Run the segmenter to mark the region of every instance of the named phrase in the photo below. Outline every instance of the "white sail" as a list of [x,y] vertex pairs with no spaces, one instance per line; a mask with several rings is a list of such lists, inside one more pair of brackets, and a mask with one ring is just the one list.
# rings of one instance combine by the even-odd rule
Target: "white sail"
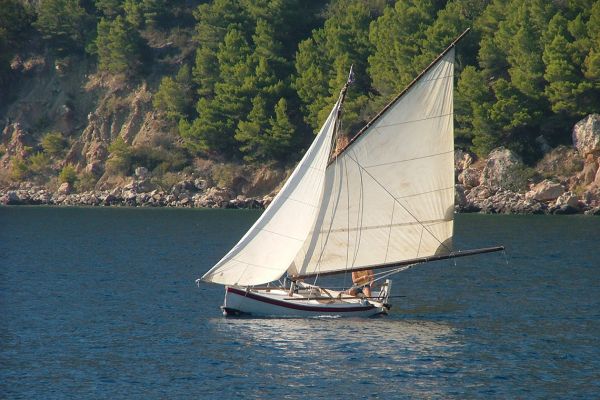
[[454,194],[453,145],[453,86],[454,48],[452,48],[433,65],[414,84],[341,154],[327,167],[322,206],[312,231],[288,271],[292,276],[328,272],[401,261],[450,251],[453,226]]
[[278,194],[267,209],[239,242],[210,270],[203,276],[201,280],[228,285],[237,285],[241,286],[263,284],[280,278],[288,268],[309,234],[321,204],[326,166],[329,158],[333,133],[339,105],[338,101],[307,152]]

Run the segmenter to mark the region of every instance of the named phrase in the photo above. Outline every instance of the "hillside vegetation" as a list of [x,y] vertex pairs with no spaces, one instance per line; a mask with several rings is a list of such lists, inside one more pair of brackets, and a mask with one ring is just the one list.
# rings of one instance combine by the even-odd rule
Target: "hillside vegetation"
[[[198,166],[198,159],[248,164],[288,166],[297,161],[331,108],[353,64],[356,78],[348,93],[343,126],[349,136],[358,130],[378,109],[402,89],[467,27],[473,29],[457,49],[455,112],[457,146],[483,157],[501,144],[533,165],[548,148],[571,143],[571,129],[575,121],[600,109],[600,2],[591,0],[398,0],[336,0],[328,1],[274,0],[216,0],[212,1],[164,0],[0,0],[0,115],[4,124],[1,153],[4,179],[73,182],[87,188],[115,177],[132,175],[136,167],[147,167],[157,178]],[[41,101],[51,112],[41,111],[34,101]],[[31,99],[33,93],[44,93],[45,99]],[[139,139],[143,130],[147,140]]]

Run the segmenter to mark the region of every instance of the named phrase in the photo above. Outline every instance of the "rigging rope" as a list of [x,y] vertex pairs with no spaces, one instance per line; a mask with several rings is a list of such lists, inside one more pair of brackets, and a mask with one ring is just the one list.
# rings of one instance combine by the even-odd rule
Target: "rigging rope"
[[417,222],[442,246],[449,252],[453,251],[435,236],[414,214],[410,212],[410,210],[401,203],[398,198],[397,198],[383,185],[365,168],[359,163],[357,159],[353,158],[348,152],[348,158],[349,158],[356,163],[360,170],[364,171],[367,175],[371,177],[376,184],[378,185],[413,218]]

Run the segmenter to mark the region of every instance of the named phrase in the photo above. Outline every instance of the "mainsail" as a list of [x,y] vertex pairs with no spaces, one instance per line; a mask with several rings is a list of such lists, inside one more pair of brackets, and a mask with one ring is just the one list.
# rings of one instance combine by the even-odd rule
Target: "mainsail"
[[381,114],[376,117],[327,168],[321,206],[312,230],[287,272],[292,276],[317,274],[380,265],[450,252],[453,227],[454,195],[453,140],[453,91],[454,47],[451,46],[442,56]]
[[[452,250],[454,198],[453,137],[453,95],[454,45],[465,32],[395,99],[352,139],[349,145],[331,160],[330,155],[345,89],[307,152],[272,203],[245,235],[216,265],[203,276],[203,280],[227,285],[252,286],[277,280],[287,272],[291,277],[301,277],[412,262],[434,256],[439,259],[457,256]],[[468,254],[495,251],[501,248],[474,250]]]
[[342,100],[341,96],[307,152],[278,194],[267,209],[239,242],[210,270],[201,279],[205,281],[231,285],[245,286],[266,283],[280,278],[286,271],[308,236],[321,206],[321,201],[324,185],[325,172],[329,158],[339,107]]

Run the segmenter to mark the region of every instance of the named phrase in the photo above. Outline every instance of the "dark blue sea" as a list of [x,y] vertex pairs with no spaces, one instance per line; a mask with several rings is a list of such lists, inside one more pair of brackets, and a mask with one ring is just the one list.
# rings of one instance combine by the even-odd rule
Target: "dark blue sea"
[[0,207],[0,399],[228,399],[232,398],[347,399],[377,398],[386,399],[600,399],[600,218],[581,216],[507,216],[457,215],[455,227],[455,246],[463,249],[504,244],[508,251],[423,265],[394,276],[393,293],[396,297],[389,317],[369,319],[231,319],[222,317],[219,309],[225,292],[221,286],[194,282],[231,247],[260,214],[254,211],[99,208]]

